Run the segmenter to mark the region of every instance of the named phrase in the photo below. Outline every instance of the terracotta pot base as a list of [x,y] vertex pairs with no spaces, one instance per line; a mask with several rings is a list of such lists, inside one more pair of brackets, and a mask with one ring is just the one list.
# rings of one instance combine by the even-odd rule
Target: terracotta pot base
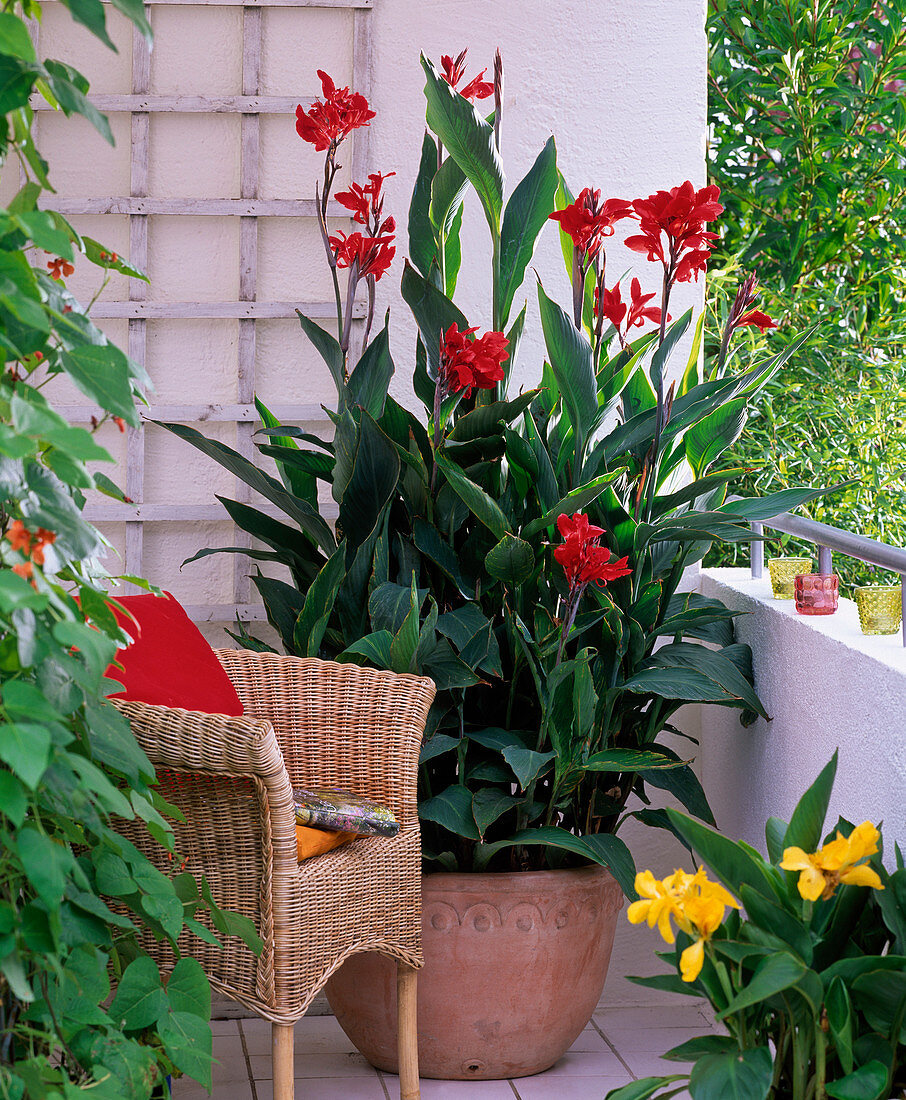
[[[493,1080],[537,1074],[553,1065],[576,1040],[593,1013],[602,992],[623,897],[617,882],[602,868],[593,866],[571,870],[494,874],[432,874],[423,880],[423,938],[425,965],[418,978],[419,1062],[422,1077],[452,1080]],[[351,958],[331,979],[325,990],[339,1023],[360,1052],[378,1069],[396,1074],[396,966],[393,960],[374,953]]]

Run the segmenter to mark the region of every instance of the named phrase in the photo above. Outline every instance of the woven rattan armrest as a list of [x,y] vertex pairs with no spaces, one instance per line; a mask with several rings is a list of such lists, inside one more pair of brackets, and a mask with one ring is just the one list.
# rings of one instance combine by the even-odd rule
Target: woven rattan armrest
[[436,689],[431,679],[364,668],[355,665],[240,650],[215,651],[235,687],[247,715],[265,719],[273,725],[293,787],[340,787],[375,799],[390,807],[403,825],[417,821],[415,797],[418,759],[426,718]]
[[[197,773],[208,776],[250,781],[252,788],[258,790],[262,808],[259,817],[267,819],[254,824],[255,831],[267,834],[275,866],[294,872],[296,865],[295,814],[291,787],[281,751],[271,723],[263,719],[244,716],[236,717],[113,699],[112,703],[129,719],[134,736],[158,771],[171,770],[176,773]],[[217,799],[229,798],[233,790],[242,789],[242,785],[214,783],[207,794],[208,819],[189,821],[179,832],[197,831],[212,839],[216,834],[215,812]]]

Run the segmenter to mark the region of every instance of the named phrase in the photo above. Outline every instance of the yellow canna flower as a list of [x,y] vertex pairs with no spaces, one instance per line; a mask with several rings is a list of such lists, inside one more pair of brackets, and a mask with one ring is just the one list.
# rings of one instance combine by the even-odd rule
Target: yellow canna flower
[[694,982],[700,974],[704,961],[704,939],[699,939],[684,950],[681,955],[680,962],[681,977],[684,982]]
[[[710,938],[723,921],[726,904],[723,900],[714,895],[704,892],[690,896],[684,903],[682,924],[686,926],[683,930],[689,934],[698,933],[706,938]],[[731,905],[738,907],[738,903],[732,900]]]
[[681,914],[679,900],[693,876],[681,870],[676,870],[673,875],[666,878],[662,881],[655,878],[650,870],[636,874],[635,889],[641,896],[641,900],[631,903],[626,914],[631,924],[638,924],[646,920],[650,928],[657,927],[665,942],[671,944],[675,942],[675,938],[670,921],[671,916],[678,921]]
[[785,870],[799,870],[798,891],[806,901],[826,900],[832,897],[840,883],[885,889],[878,875],[870,866],[861,862],[877,852],[880,833],[870,821],[865,821],[854,829],[848,838],[838,831],[834,840],[827,843],[818,852],[810,854],[795,846],[785,849],[780,867]]
[[680,962],[681,975],[684,981],[693,982],[700,974],[704,961],[704,945],[721,925],[727,907],[740,908],[739,903],[720,884],[708,880],[705,868],[700,868],[693,876],[679,869],[663,880],[657,880],[649,870],[636,875],[635,887],[642,899],[630,905],[627,915],[631,923],[640,923],[647,920],[649,927],[657,926],[666,943],[675,943],[675,936],[671,923],[671,918],[681,930],[698,939],[682,952]]

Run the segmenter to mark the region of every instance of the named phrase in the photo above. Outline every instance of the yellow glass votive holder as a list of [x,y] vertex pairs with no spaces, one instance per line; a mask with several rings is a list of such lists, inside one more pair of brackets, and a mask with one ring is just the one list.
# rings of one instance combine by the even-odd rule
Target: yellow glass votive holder
[[898,632],[902,622],[902,585],[878,585],[856,586],[854,590],[855,600],[857,605],[862,633],[866,635],[890,635]]
[[774,599],[794,599],[795,591],[795,578],[797,574],[809,574],[813,572],[813,559],[806,557],[789,557],[785,558],[769,558],[768,565]]

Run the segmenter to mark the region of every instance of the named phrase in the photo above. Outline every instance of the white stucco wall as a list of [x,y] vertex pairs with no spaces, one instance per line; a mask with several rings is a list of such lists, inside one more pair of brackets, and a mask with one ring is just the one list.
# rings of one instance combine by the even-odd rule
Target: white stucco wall
[[738,638],[753,648],[756,688],[771,719],[743,729],[731,712],[715,707],[703,707],[703,780],[722,830],[764,850],[764,821],[773,814],[787,820],[800,796],[838,747],[840,756],[829,827],[839,814],[856,823],[868,819],[883,824],[889,858],[895,842],[906,845],[906,653],[900,635],[868,637],[861,635],[855,604],[842,597],[836,615],[808,618],[797,614],[791,601],[773,601],[768,578],[753,581],[745,570],[707,570],[702,573],[701,594],[721,599],[727,606],[747,613],[736,620]]

